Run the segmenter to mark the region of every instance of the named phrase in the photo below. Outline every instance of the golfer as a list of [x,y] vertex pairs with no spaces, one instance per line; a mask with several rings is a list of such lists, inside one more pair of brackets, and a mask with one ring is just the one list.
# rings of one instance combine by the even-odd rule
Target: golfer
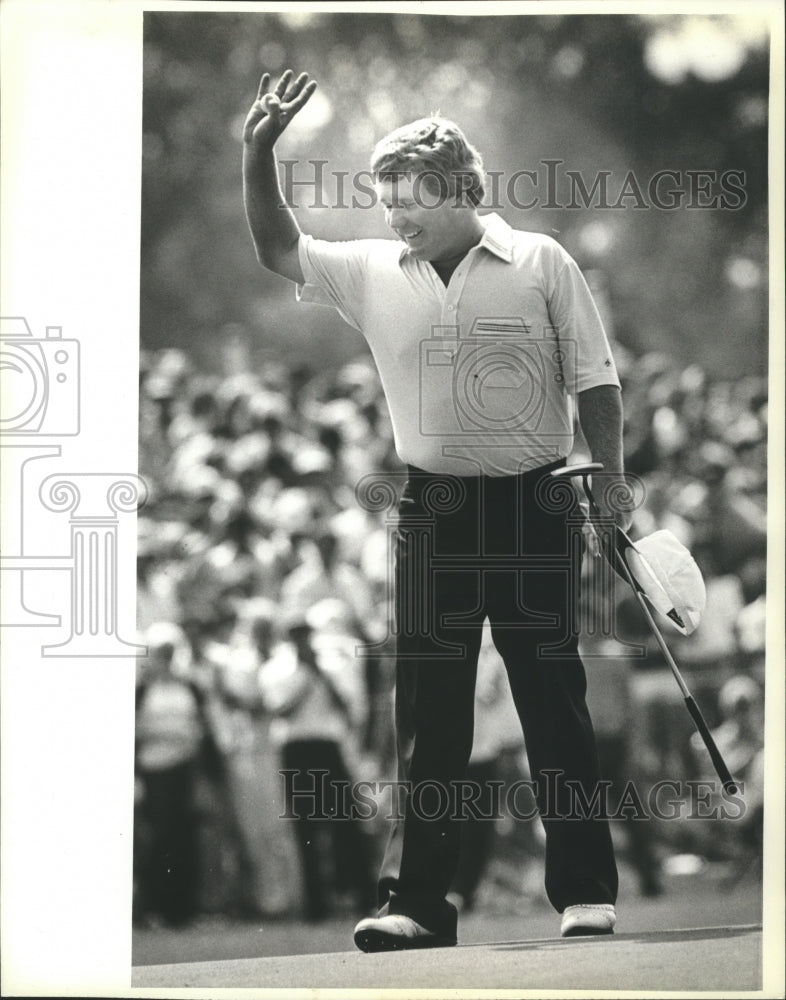
[[622,478],[622,407],[618,377],[603,326],[584,279],[570,256],[549,236],[514,230],[496,214],[480,215],[485,180],[480,156],[456,125],[438,117],[421,119],[380,140],[370,160],[377,195],[394,238],[330,243],[302,233],[280,190],[274,145],[317,86],[287,70],[273,88],[266,73],[245,123],[243,172],[246,213],[260,264],[296,283],[299,300],[330,305],[365,336],[374,357],[390,411],[397,451],[409,474],[400,502],[396,546],[396,725],[400,773],[408,791],[401,819],[394,821],[379,880],[379,913],[358,923],[354,942],[365,951],[456,945],[458,912],[446,898],[456,869],[461,823],[450,814],[473,797],[462,782],[473,741],[473,695],[483,622],[488,618],[494,642],[504,661],[525,740],[546,840],[545,885],[565,936],[613,932],[618,881],[609,827],[575,802],[591,802],[600,776],[592,726],[585,702],[586,679],[571,621],[578,568],[570,557],[566,511],[548,495],[549,473],[563,465],[572,447],[576,415],[594,460]]

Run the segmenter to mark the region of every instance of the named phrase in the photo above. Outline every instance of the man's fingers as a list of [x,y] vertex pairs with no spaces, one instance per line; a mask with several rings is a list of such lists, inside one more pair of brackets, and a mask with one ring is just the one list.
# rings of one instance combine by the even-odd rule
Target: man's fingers
[[290,118],[300,110],[310,98],[317,86],[315,81],[308,82],[308,73],[301,73],[293,82],[293,72],[288,68],[280,77],[274,89],[270,90],[271,77],[269,73],[264,73],[261,78],[255,103],[248,115],[244,136],[250,137],[261,123],[268,118],[272,120],[274,130],[280,133],[286,126]]
[[283,97],[284,101],[291,101],[302,91],[308,79],[308,73],[303,72],[289,85]]
[[582,529],[584,537],[585,544],[590,555],[597,557],[601,554],[601,548],[598,536],[594,528],[588,520],[584,524]]
[[284,71],[273,92],[277,97],[282,98],[288,87],[293,74],[291,70],[288,69]]
[[268,93],[262,98],[261,103],[262,110],[267,114],[277,117],[282,110],[279,98],[274,94]]
[[298,95],[292,100],[287,103],[285,111],[290,114],[295,114],[306,104],[318,86],[315,81],[311,81],[308,85],[304,87]]

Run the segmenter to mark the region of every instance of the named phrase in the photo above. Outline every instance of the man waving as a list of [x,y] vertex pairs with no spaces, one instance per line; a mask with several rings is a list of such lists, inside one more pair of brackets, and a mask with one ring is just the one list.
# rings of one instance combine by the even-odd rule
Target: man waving
[[[546,831],[546,889],[566,936],[614,931],[617,874],[608,823],[575,805],[592,802],[600,779],[591,721],[585,703],[586,680],[572,623],[579,567],[571,558],[565,506],[549,500],[549,473],[563,465],[572,448],[576,414],[594,459],[622,477],[622,408],[619,384],[607,337],[585,281],[572,258],[551,237],[514,230],[497,215],[480,215],[485,183],[481,157],[456,124],[438,117],[424,118],[396,130],[378,143],[370,159],[376,192],[394,238],[328,242],[302,233],[280,190],[274,147],[279,137],[315,91],[315,82],[287,71],[272,90],[266,73],[245,124],[243,173],[247,218],[260,264],[298,284],[298,299],[332,306],[367,338],[389,406],[397,451],[407,468],[396,541],[396,722],[400,775],[408,792],[402,817],[393,824],[379,880],[379,913],[358,923],[354,941],[364,951],[453,945],[457,939],[457,911],[446,898],[457,865],[460,824],[451,820],[472,746],[474,685],[484,620],[503,659],[525,737],[540,814]],[[446,795],[451,808],[436,809]]]

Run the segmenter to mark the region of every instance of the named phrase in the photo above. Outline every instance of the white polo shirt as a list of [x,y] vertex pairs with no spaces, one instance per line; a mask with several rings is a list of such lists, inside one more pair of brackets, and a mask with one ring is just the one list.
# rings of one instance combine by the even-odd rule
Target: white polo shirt
[[480,243],[469,251],[445,286],[430,263],[411,257],[404,242],[376,238],[336,243],[302,235],[298,252],[306,284],[297,288],[298,300],[334,306],[346,321],[363,333],[373,354],[390,411],[397,452],[402,461],[431,472],[464,475],[512,475],[567,457],[573,444],[573,399],[582,391],[601,384],[620,386],[609,343],[585,280],[570,255],[549,236],[514,230],[495,213],[481,218],[485,231]]

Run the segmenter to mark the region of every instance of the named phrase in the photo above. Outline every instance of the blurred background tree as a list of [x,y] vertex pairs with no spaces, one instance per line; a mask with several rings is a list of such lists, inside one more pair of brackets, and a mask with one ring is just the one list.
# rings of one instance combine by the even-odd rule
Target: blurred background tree
[[[550,233],[564,245],[602,288],[616,339],[636,353],[658,349],[723,378],[767,370],[767,170],[768,42],[766,22],[754,16],[523,15],[458,17],[400,14],[146,12],[145,17],[141,254],[141,337],[144,348],[173,346],[187,349],[201,367],[219,371],[274,356],[313,367],[335,366],[366,351],[362,339],[330,310],[296,305],[291,284],[258,268],[246,227],[240,182],[241,128],[262,71],[306,70],[320,83],[318,92],[281,141],[279,155],[292,161],[301,227],[328,239],[387,235],[379,208],[358,192],[361,207],[350,208],[355,173],[365,169],[374,141],[399,124],[436,111],[459,122],[483,154],[487,170],[500,172],[500,212],[514,227]],[[690,208],[690,171],[742,172],[728,207]],[[609,205],[572,201],[567,171],[577,171],[589,190],[601,171],[607,172]],[[679,172],[658,189],[682,191],[681,206],[669,211],[653,205],[646,189],[651,177],[664,170]],[[522,180],[517,198],[539,203],[526,210],[507,203],[505,182],[518,170],[537,171],[538,189]],[[724,191],[715,182],[692,199],[705,203]],[[547,190],[547,160],[555,161],[556,188]],[[326,161],[320,187],[314,159]]]

